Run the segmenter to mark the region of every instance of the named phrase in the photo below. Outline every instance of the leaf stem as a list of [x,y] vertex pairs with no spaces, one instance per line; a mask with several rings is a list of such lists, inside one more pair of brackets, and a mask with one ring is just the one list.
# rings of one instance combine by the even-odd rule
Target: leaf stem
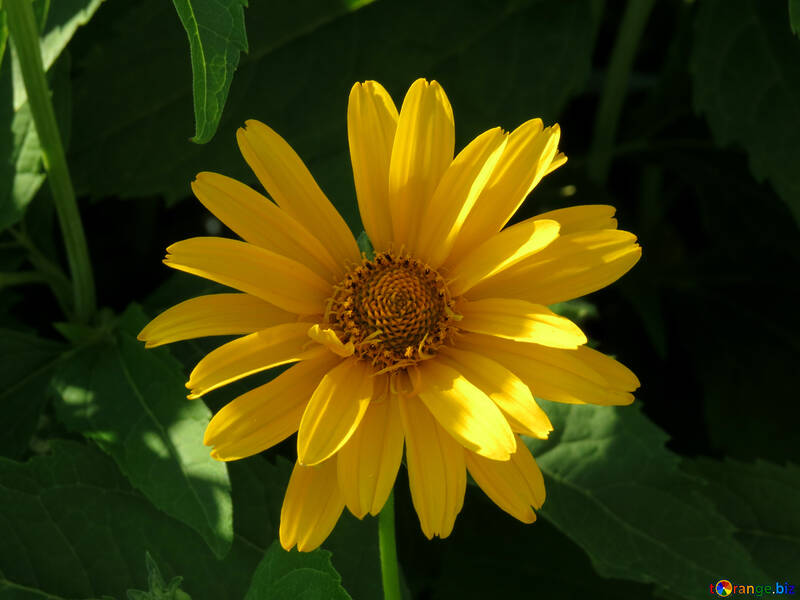
[[384,593],[384,600],[401,600],[399,576],[399,570],[396,547],[395,528],[394,495],[392,491],[379,515],[379,548],[383,589]]
[[622,106],[626,91],[631,68],[641,36],[654,4],[654,0],[628,0],[618,34],[613,48],[602,94],[595,122],[594,136],[589,155],[588,169],[589,177],[594,181],[602,185],[606,181],[611,162],[613,145]]
[[42,156],[55,204],[65,244],[70,271],[72,278],[75,320],[86,323],[95,311],[95,292],[91,264],[89,260],[88,249],[66,160],[43,67],[39,33],[30,0],[5,0],[9,31],[19,59],[20,67],[32,114],[42,150]]

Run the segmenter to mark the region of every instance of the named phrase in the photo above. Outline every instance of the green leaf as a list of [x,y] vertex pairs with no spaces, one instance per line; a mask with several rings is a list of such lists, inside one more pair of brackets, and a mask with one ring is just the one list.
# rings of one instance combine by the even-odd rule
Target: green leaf
[[323,542],[322,547],[332,553],[332,562],[334,567],[341,576],[343,586],[357,600],[382,597],[383,592],[378,542],[378,517],[368,516],[361,520],[353,516],[349,511],[345,510],[328,538]]
[[656,584],[671,597],[695,598],[699,592],[729,573],[748,581],[767,581],[767,575],[753,564],[751,555],[735,538],[732,524],[715,511],[713,505],[702,495],[707,484],[679,471],[679,457],[665,449],[666,435],[633,407],[578,406],[548,403],[545,407],[556,430],[547,441],[529,440],[529,445],[545,475],[548,496],[541,513],[589,554],[596,571],[604,576]]
[[5,52],[8,36],[7,19],[5,11],[0,7],[0,70],[2,70],[3,63],[3,59]]
[[301,553],[295,550],[287,553],[276,540],[270,547],[255,572],[245,600],[260,600],[266,598],[301,598],[305,600],[347,600],[352,598],[340,585],[341,579],[331,563],[329,552],[320,549],[307,553]]
[[55,407],[59,418],[71,429],[93,439],[110,454],[135,487],[166,513],[184,522],[201,534],[217,556],[223,557],[230,548],[233,533],[230,485],[225,464],[213,460],[202,443],[204,431],[211,413],[202,402],[187,401],[182,368],[166,351],[148,350],[133,337],[147,321],[139,308],[132,306],[122,317],[119,331],[77,354],[57,370],[52,383],[60,395]]
[[[435,583],[433,597],[437,600],[480,600],[497,597],[497,590],[502,589],[504,598],[538,598],[557,599],[590,597],[594,600],[641,600],[652,597],[653,588],[639,583],[604,578],[595,573],[586,554],[551,524],[542,519],[531,525],[522,524],[501,511],[474,486],[469,486],[464,510],[459,514],[452,536],[445,541],[445,547],[440,551],[443,555],[442,571]],[[492,548],[486,552],[487,543]]]
[[738,144],[746,150],[753,174],[759,179],[767,179],[788,206],[796,221],[800,224],[800,180],[797,176],[797,166],[800,162],[800,122],[797,118],[797,107],[800,96],[800,46],[786,25],[785,5],[781,2],[708,0],[699,4],[691,69],[694,81],[694,101],[696,109],[706,116],[716,141],[721,144]]
[[800,563],[800,513],[797,509],[800,504],[800,467],[791,464],[781,466],[758,460],[751,464],[730,460],[718,461],[702,459],[687,461],[684,466],[687,472],[703,478],[711,484],[703,489],[703,493],[710,498],[719,512],[735,525],[735,536],[751,553],[756,564],[774,580],[781,582],[796,578],[797,568]]
[[247,4],[247,0],[172,0],[189,39],[193,78],[194,109],[196,122],[196,133],[192,141],[205,144],[213,137],[219,123],[234,73],[239,63],[240,52],[248,50],[244,19],[244,8]]
[[0,455],[15,458],[22,457],[28,450],[28,443],[36,428],[39,415],[47,397],[47,392],[52,371],[61,355],[66,349],[65,345],[40,338],[36,336],[3,329],[0,333],[0,356],[7,358],[0,361],[0,408],[4,417],[0,420]]
[[246,459],[232,462],[228,464],[232,485],[235,510],[235,529],[237,537],[246,541],[250,547],[259,551],[260,558],[278,536],[280,513],[284,495],[292,469],[292,463],[280,456],[274,464],[260,456],[256,456]]
[[[5,68],[0,68],[0,127],[0,231],[19,222],[27,207],[45,179],[41,161],[41,149],[28,104],[24,86],[14,53],[11,52]],[[78,27],[87,23],[103,0],[61,0],[51,3],[39,2],[35,4],[42,11],[49,6],[42,35],[42,56],[45,69],[51,69]],[[50,84],[53,89],[54,103],[62,136],[66,143],[71,116],[69,105],[69,62],[58,61],[58,65],[50,75]],[[0,26],[0,51],[4,43],[3,34],[4,22]],[[1,12],[0,20],[4,21],[5,13]]]
[[[75,127],[80,132],[70,150],[77,191],[97,197],[165,194],[171,201],[189,195],[188,182],[201,170],[214,170],[250,183],[256,183],[234,143],[235,130],[251,117],[265,122],[288,140],[353,228],[359,230],[346,136],[346,110],[349,91],[356,80],[376,79],[386,86],[399,106],[410,84],[420,76],[441,80],[455,110],[457,135],[461,144],[494,125],[513,127],[537,115],[552,122],[569,98],[580,92],[590,68],[594,29],[589,0],[568,3],[525,0],[489,3],[437,2],[378,2],[356,10],[342,2],[302,0],[286,3],[252,3],[247,13],[250,53],[242,57],[214,145],[197,146],[186,141],[185,131],[190,128],[191,82],[184,76],[183,39],[169,25],[163,2],[154,0],[133,4],[122,3],[90,24],[87,34],[101,40],[103,52],[87,54],[76,80]],[[498,55],[514,59],[497,61]]]
[[792,31],[798,36],[800,36],[800,0],[788,0],[789,6],[790,23]]
[[41,149],[27,102],[18,110],[14,112],[13,103],[12,73],[10,68],[0,69],[0,123],[11,124],[0,129],[0,230],[7,228],[20,220],[27,206],[32,200],[45,178],[41,163]]
[[368,236],[366,232],[362,230],[362,232],[358,236],[356,241],[361,254],[365,256],[367,260],[373,260],[374,256],[374,250]]
[[72,442],[58,441],[53,444],[53,454],[22,463],[0,458],[0,540],[0,598],[96,598],[106,595],[124,599],[127,589],[141,588],[147,580],[144,557],[146,550],[162,568],[166,579],[185,574],[184,589],[195,600],[241,600],[262,553],[237,540],[225,561],[218,561],[197,533],[155,507],[129,484],[109,457],[93,447]]

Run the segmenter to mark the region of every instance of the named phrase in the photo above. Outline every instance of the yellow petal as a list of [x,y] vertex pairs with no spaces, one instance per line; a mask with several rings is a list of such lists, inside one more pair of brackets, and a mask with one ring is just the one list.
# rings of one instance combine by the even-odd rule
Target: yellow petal
[[297,431],[305,406],[324,375],[342,360],[328,352],[317,358],[303,361],[291,367],[269,382],[238,397],[223,407],[211,420],[207,427],[204,438],[204,445],[215,446],[211,454],[214,459],[227,461],[240,459],[265,450],[285,439]]
[[136,337],[141,341],[145,341],[148,348],[177,341],[209,336],[247,334],[276,325],[295,320],[296,316],[248,294],[224,293],[202,296],[184,301],[166,310],[150,322]]
[[392,227],[388,200],[390,163],[398,117],[398,112],[390,96],[380,84],[374,81],[367,81],[362,84],[357,82],[351,90],[348,107],[348,135],[352,167],[360,214],[364,228],[375,250],[379,252],[387,250],[392,239]]
[[430,360],[420,364],[419,369],[421,380],[419,396],[427,407],[444,429],[466,448],[495,460],[506,460],[514,450],[516,444],[514,436],[506,419],[491,399],[482,391],[456,370],[443,364],[442,361]]
[[439,267],[444,261],[454,244],[469,212],[488,181],[505,146],[507,135],[498,127],[484,133],[476,138],[460,152],[445,172],[430,202],[424,208],[425,213],[419,223],[417,249],[417,255],[434,268]]
[[354,355],[354,346],[352,342],[342,343],[334,330],[327,328],[323,330],[319,324],[315,324],[308,330],[307,334],[310,338],[318,343],[323,345],[332,352],[342,357],[348,357]]
[[411,85],[401,108],[392,150],[389,177],[389,200],[395,246],[413,247],[415,232],[426,205],[430,200],[445,171],[453,159],[454,147],[454,123],[452,109],[443,89],[435,80],[430,83],[423,79],[419,79]]
[[467,333],[460,338],[459,346],[475,352],[480,352],[506,367],[526,383],[536,397],[552,401],[575,404],[622,405],[630,404],[635,399],[630,392],[638,388],[638,381],[628,369],[610,357],[597,357],[599,353],[585,346],[572,350],[548,348],[532,344],[520,343],[484,335]]
[[461,350],[445,346],[437,358],[466,377],[469,381],[495,402],[506,418],[513,431],[546,440],[553,427],[548,417],[535,401],[530,389],[512,372],[498,363],[478,353]]
[[560,134],[558,125],[543,129],[541,119],[533,119],[521,125],[510,134],[507,144],[489,182],[476,202],[466,221],[447,263],[459,261],[465,254],[501,230],[513,215],[525,198],[545,174],[556,153]]
[[321,190],[300,158],[283,138],[266,125],[254,120],[248,120],[237,132],[237,140],[243,156],[268,193],[280,207],[300,223],[329,250],[337,264],[344,264],[348,261],[359,262],[360,256],[357,245],[350,230],[342,218]]
[[337,454],[338,466],[338,480],[347,506],[356,517],[361,518],[368,513],[376,515],[380,512],[392,489],[401,462],[403,451],[403,432],[399,406],[397,397],[386,396],[371,402],[359,427]]
[[610,285],[632,268],[641,256],[641,248],[636,242],[636,236],[626,231],[612,230],[596,230],[572,233],[562,236],[540,253],[493,277],[485,279],[469,291],[469,298],[474,299],[500,296],[517,298],[540,304],[548,305],[582,296]]
[[538,215],[533,219],[549,219],[558,221],[561,226],[560,235],[564,235],[584,231],[607,229],[616,229],[617,221],[614,217],[616,210],[613,206],[605,205],[580,205],[554,210]]
[[234,340],[223,345],[206,355],[193,370],[186,385],[191,391],[189,398],[194,399],[210,391],[247,376],[280,365],[298,361],[320,354],[319,347],[307,351],[308,341],[306,333],[311,323],[289,323],[271,327]]
[[602,377],[604,381],[619,389],[629,391],[634,391],[640,387],[640,382],[634,373],[628,368],[613,358],[589,347],[581,347],[576,353],[577,357],[583,364],[588,366]]
[[435,535],[443,538],[451,533],[457,514],[462,509],[466,485],[466,473],[464,461],[464,450],[437,422],[417,397],[401,399],[400,407],[406,442],[406,453],[409,482],[413,504],[418,515],[423,533],[430,539]]
[[512,226],[493,236],[475,248],[450,269],[452,279],[449,284],[450,291],[455,296],[462,295],[484,279],[497,275],[541,251],[559,237],[559,223],[551,220],[536,220],[525,222]]
[[247,243],[224,238],[208,237],[198,237],[178,242],[168,247],[164,262],[170,267],[208,279],[253,295],[295,314],[318,314],[323,311],[325,300],[332,294],[332,287],[304,265],[275,253]]
[[205,207],[244,240],[302,263],[326,280],[342,278],[344,265],[337,264],[321,242],[296,220],[265,197],[243,183],[216,173],[204,172],[198,174],[192,185],[192,190]]
[[344,500],[337,483],[337,472],[335,459],[315,466],[304,466],[297,462],[293,469],[284,499],[281,511],[279,536],[282,547],[288,551],[296,545],[299,552],[309,552],[314,550],[324,541],[334,528],[344,508]]
[[568,319],[558,315],[543,306],[522,300],[507,298],[489,298],[469,302],[465,301],[459,304],[458,311],[463,317],[457,326],[463,330],[491,335],[527,343],[534,343],[557,348],[575,348],[587,342],[587,338],[576,324]]
[[334,369],[327,373],[314,392],[302,417],[298,435],[298,460],[305,465],[313,465],[324,461],[338,451],[348,440],[358,426],[366,410],[373,395],[373,380],[371,368],[365,361],[347,359]]
[[529,450],[522,441],[518,440],[516,451],[508,461],[493,461],[470,452],[466,452],[466,464],[470,474],[483,491],[502,509],[524,523],[532,523],[537,518],[532,508],[540,509],[545,499],[545,490],[543,476]]
[[545,175],[547,175],[551,173],[557,169],[562,166],[567,162],[567,158],[565,154],[561,152],[558,152],[546,170]]

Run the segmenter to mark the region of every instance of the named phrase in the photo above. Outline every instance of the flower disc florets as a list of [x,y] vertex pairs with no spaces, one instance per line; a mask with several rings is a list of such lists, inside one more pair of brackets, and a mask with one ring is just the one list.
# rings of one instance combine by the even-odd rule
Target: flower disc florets
[[330,327],[338,332],[343,343],[353,342],[356,356],[370,362],[378,372],[387,372],[406,367],[434,356],[438,348],[453,336],[453,324],[457,317],[453,311],[453,302],[444,280],[434,269],[409,256],[383,252],[349,271],[335,289],[325,314]]

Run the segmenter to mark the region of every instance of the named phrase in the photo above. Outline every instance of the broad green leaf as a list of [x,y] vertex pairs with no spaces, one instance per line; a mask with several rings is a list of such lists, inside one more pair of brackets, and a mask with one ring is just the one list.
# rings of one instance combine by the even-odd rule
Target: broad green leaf
[[50,378],[59,358],[66,349],[65,345],[43,339],[32,335],[4,329],[0,331],[0,354],[3,358],[0,362],[0,409],[4,417],[0,420],[0,455],[15,458],[22,457],[28,450],[29,441],[36,427],[40,412],[46,400]]
[[167,580],[177,575],[184,575],[183,588],[194,600],[241,600],[262,554],[238,539],[225,561],[218,561],[197,533],[155,507],[128,483],[110,458],[91,446],[63,441],[53,443],[52,454],[22,463],[0,458],[0,540],[0,598],[98,598],[108,595],[121,600],[128,589],[140,589],[147,584],[144,552],[150,552]]
[[148,350],[133,337],[147,321],[139,308],[134,306],[123,315],[120,329],[111,336],[83,350],[58,368],[53,381],[59,397],[56,403],[57,414],[67,427],[93,439],[111,455],[134,486],[166,513],[184,522],[201,534],[217,556],[224,556],[229,550],[233,533],[230,485],[225,465],[212,459],[202,442],[204,430],[210,418],[210,412],[203,403],[187,401],[182,367],[165,351]]
[[[232,462],[228,464],[233,489],[235,528],[237,537],[248,541],[251,546],[265,551],[278,536],[280,512],[293,463],[279,455],[274,464],[260,456]],[[382,588],[378,549],[377,518],[369,517],[359,520],[345,510],[330,536],[323,542],[322,547],[331,553],[333,566],[342,578],[342,585],[357,600],[375,598],[382,596]]]
[[[0,231],[18,222],[45,179],[41,161],[41,150],[18,65],[12,51],[2,67],[3,23],[0,27],[0,210]],[[56,2],[39,2],[35,4],[46,20],[42,35],[42,56],[45,69],[51,69],[78,27],[87,23],[103,0],[60,0]],[[60,66],[52,69],[60,73],[50,73],[50,84],[53,89],[53,99],[62,137],[68,138],[71,115],[69,104],[70,83],[69,78],[69,62],[58,61]],[[5,13],[0,11],[0,22],[4,19]]]
[[[78,28],[88,23],[104,0],[35,0],[34,5],[35,12],[42,22],[41,29],[41,45],[43,65],[46,71],[51,68],[76,32]],[[19,68],[14,57],[14,82],[14,107],[16,111],[26,102],[27,97]]]
[[331,563],[329,552],[319,549],[309,553],[301,553],[295,550],[287,553],[276,540],[270,547],[254,573],[251,585],[244,600],[259,600],[269,598],[302,598],[306,600],[347,600],[351,598],[340,584],[341,579]]
[[800,564],[800,467],[792,464],[781,466],[761,461],[746,463],[731,460],[715,461],[708,459],[698,459],[685,462],[685,470],[708,481],[709,485],[702,490],[705,496],[709,497],[719,512],[735,525],[735,537],[750,551],[754,560],[771,578],[764,581],[794,582]]
[[653,597],[653,586],[626,581],[604,578],[595,573],[586,554],[575,544],[543,518],[530,525],[520,523],[500,510],[474,486],[469,486],[464,508],[459,515],[453,533],[436,552],[443,554],[442,571],[434,585],[433,597],[437,600],[480,600],[497,597],[497,590],[502,589],[504,598],[538,598],[557,599],[590,597],[594,600],[642,600]]
[[377,2],[354,11],[345,2],[301,0],[287,3],[252,3],[247,12],[250,53],[242,57],[214,143],[201,146],[189,143],[184,133],[191,128],[191,83],[185,73],[185,37],[171,25],[164,2],[154,0],[109,6],[89,25],[86,34],[102,40],[102,51],[75,60],[83,67],[76,80],[75,125],[77,132],[69,154],[78,191],[96,197],[165,194],[171,201],[189,195],[189,181],[201,170],[213,170],[257,185],[238,151],[234,138],[236,129],[251,117],[265,122],[288,140],[353,228],[359,232],[346,135],[346,111],[349,92],[354,82],[374,78],[386,86],[399,106],[410,84],[419,76],[441,80],[454,108],[457,134],[461,145],[482,131],[500,124],[508,129],[538,115],[552,123],[568,100],[581,90],[590,66],[594,29],[589,0],[566,3],[537,0],[505,0],[495,3],[431,2]]
[[382,597],[383,592],[379,557],[378,536],[378,518],[369,515],[360,520],[345,509],[331,534],[322,544],[323,548],[332,553],[332,564],[341,577],[343,587],[357,600]]
[[753,564],[753,558],[734,535],[734,527],[702,494],[706,484],[701,480],[689,476],[679,470],[679,457],[665,449],[666,435],[641,414],[636,407],[609,407],[548,404],[544,407],[556,428],[548,441],[529,440],[529,445],[546,477],[547,499],[540,513],[588,553],[597,572],[604,576],[655,584],[671,597],[694,598],[710,584],[732,573],[746,581],[768,581],[767,575]]
[[797,107],[800,94],[800,47],[786,23],[786,5],[781,2],[708,0],[699,4],[691,70],[694,81],[694,101],[696,109],[705,115],[717,142],[721,144],[736,144],[746,149],[753,174],[759,179],[767,179],[788,206],[796,221],[800,224],[800,180],[797,176],[797,166],[800,162],[800,122],[797,118]]
[[15,112],[13,106],[12,72],[10,68],[0,69],[0,123],[9,124],[0,129],[0,231],[18,222],[21,218],[25,209],[35,195],[45,178],[41,163],[41,150],[28,104],[26,103]]
[[794,35],[800,36],[800,0],[788,0],[789,5],[790,23],[792,30],[796,34]]
[[284,495],[292,469],[292,463],[280,456],[274,464],[261,456],[256,456],[246,459],[232,462],[228,464],[232,485],[235,510],[235,529],[237,537],[246,541],[250,547],[259,551],[261,557],[278,536],[280,513]]
[[189,40],[193,78],[193,90],[196,133],[192,141],[205,144],[213,137],[220,120],[233,76],[239,62],[240,52],[248,50],[244,18],[244,9],[248,0],[172,0]]

